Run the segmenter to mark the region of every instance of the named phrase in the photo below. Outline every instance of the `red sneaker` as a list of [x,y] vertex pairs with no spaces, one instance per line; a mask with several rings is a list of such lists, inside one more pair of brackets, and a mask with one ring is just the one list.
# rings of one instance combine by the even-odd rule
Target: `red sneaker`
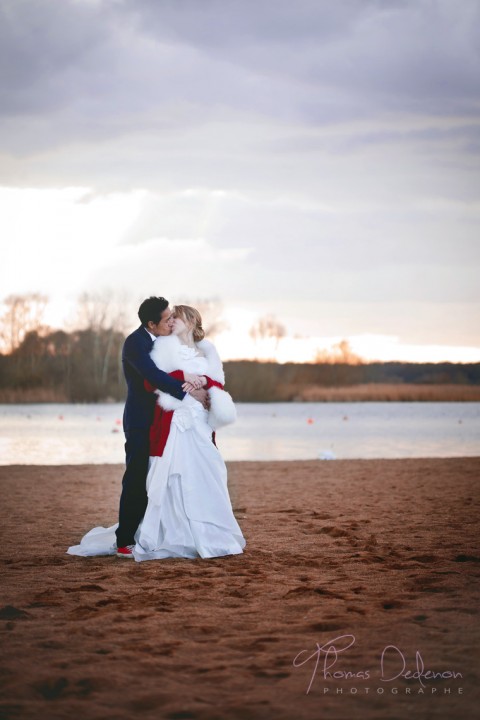
[[119,547],[117,549],[116,555],[119,557],[129,558],[133,558],[133,549],[136,545],[127,545],[129,546]]

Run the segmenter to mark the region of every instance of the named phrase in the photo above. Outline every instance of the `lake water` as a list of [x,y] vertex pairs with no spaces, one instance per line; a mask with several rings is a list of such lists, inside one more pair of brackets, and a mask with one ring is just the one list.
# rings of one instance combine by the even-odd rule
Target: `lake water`
[[[234,425],[221,429],[217,435],[217,444],[225,460],[281,460],[314,459],[332,455],[336,458],[395,458],[480,456],[480,403],[441,403],[427,402],[405,403],[370,402],[366,403],[308,403],[238,404],[238,420]],[[124,404],[24,404],[18,405],[0,405],[0,464],[49,464],[124,463],[124,439],[121,421]]]

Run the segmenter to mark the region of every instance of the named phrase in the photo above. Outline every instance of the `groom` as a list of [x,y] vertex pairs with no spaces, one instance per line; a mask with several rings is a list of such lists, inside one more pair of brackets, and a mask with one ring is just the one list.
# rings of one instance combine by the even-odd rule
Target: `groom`
[[[122,363],[128,390],[123,419],[123,425],[125,434],[126,470],[123,477],[119,513],[119,524],[116,531],[117,543],[117,556],[133,558],[134,535],[144,515],[147,504],[146,479],[148,473],[149,455],[149,432],[153,419],[157,395],[147,391],[144,386],[144,380],[181,401],[186,395],[181,383],[156,367],[150,356],[153,343],[157,336],[171,335],[170,311],[167,300],[162,297],[148,297],[140,306],[138,313],[142,325],[125,339],[122,354]],[[205,405],[208,392],[203,389],[191,390],[189,394]]]

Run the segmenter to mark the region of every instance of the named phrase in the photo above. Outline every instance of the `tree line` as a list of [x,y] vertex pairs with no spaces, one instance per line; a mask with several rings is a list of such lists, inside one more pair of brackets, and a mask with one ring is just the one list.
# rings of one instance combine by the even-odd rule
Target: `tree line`
[[[88,328],[69,332],[58,330],[43,334],[33,331],[27,333],[18,347],[8,354],[0,354],[0,401],[33,401],[37,398],[45,400],[71,402],[124,401],[126,391],[121,362],[121,353],[125,334],[112,328],[106,329]],[[358,364],[323,362],[307,364],[248,361],[231,361],[225,363],[226,387],[237,402],[290,401],[308,399],[308,389],[358,386],[366,384],[411,385],[435,385],[480,386],[480,364],[378,362]]]
[[[225,363],[226,384],[229,391],[236,400],[248,402],[296,401],[335,399],[330,393],[321,392],[322,389],[368,387],[372,388],[371,394],[362,393],[356,398],[352,393],[352,399],[376,399],[375,386],[397,388],[409,386],[422,387],[429,386],[433,389],[442,386],[454,386],[458,389],[468,387],[480,389],[480,362],[471,364],[382,362],[362,363],[333,362],[327,361],[301,364],[293,363],[279,364],[271,362],[233,361]],[[465,399],[464,394],[453,389],[450,397],[432,395],[431,399]],[[395,393],[391,393],[391,399],[396,399]],[[413,393],[413,399],[421,399]],[[476,395],[470,399],[479,399]]]
[[121,351],[125,335],[113,329],[103,333],[90,328],[68,333],[61,330],[42,335],[34,331],[28,333],[17,349],[7,355],[0,355],[0,397],[3,401],[42,398],[46,400],[70,402],[95,402],[109,400],[122,400],[125,395],[125,386],[121,363]]
[[[3,301],[4,310],[0,317],[0,402],[82,402],[123,401],[126,394],[121,358],[123,343],[136,305],[106,292],[94,295],[84,293],[78,299],[75,319],[70,330],[53,330],[43,321],[48,298],[40,294],[12,295]],[[273,361],[233,361],[225,363],[226,386],[235,400],[241,402],[300,401],[336,399],[337,395],[326,390],[338,388],[357,388],[355,399],[476,399],[480,399],[480,364],[375,362],[366,362],[352,352],[348,342],[343,340],[328,351],[319,351],[314,363],[295,363],[279,364]],[[273,355],[286,330],[272,315],[257,319],[250,333],[253,340]],[[200,300],[190,303],[185,299],[186,304],[193,304],[201,311],[207,336],[212,337],[224,328],[221,304],[217,299]],[[431,396],[424,389],[443,387],[443,393]],[[403,396],[394,391],[403,388]],[[423,394],[414,390],[423,387]]]

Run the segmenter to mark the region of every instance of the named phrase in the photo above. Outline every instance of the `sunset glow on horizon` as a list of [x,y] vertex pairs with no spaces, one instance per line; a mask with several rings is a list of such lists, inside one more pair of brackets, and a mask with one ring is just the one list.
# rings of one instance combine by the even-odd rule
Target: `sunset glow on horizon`
[[[346,340],[352,353],[364,362],[387,362],[394,361],[420,363],[432,362],[473,363],[480,362],[480,348],[455,346],[417,345],[402,343],[397,336],[368,334],[345,336],[301,336],[292,332],[293,328],[289,328],[284,336],[278,340],[266,338],[254,340],[251,334],[251,329],[257,318],[254,312],[232,307],[225,307],[220,318],[225,328],[212,338],[223,360],[248,360],[271,361],[282,363],[310,363],[318,361],[318,354],[324,352],[333,357],[339,343]],[[45,319],[47,325],[53,329],[64,329],[69,331],[77,327],[76,302],[48,304]],[[134,306],[130,301],[129,306],[131,324],[126,326],[125,333],[135,329],[139,323]],[[172,306],[176,298],[172,298]]]
[[[88,188],[74,188],[41,190],[29,188],[15,190],[0,187],[0,197],[6,213],[0,219],[0,229],[3,237],[10,236],[11,242],[3,247],[3,258],[13,266],[22,263],[22,273],[5,275],[2,287],[5,295],[39,292],[49,296],[45,320],[50,327],[69,330],[75,327],[78,298],[84,291],[93,295],[112,295],[120,310],[121,297],[125,297],[129,305],[121,311],[126,313],[126,328],[132,330],[138,325],[134,296],[140,302],[143,296],[162,294],[168,297],[171,303],[185,299],[185,287],[171,275],[153,280],[151,264],[145,262],[144,271],[148,278],[143,295],[137,288],[135,293],[125,280],[123,266],[130,267],[135,260],[135,249],[118,242],[136,221],[145,192],[137,191],[129,195],[113,193],[94,198]],[[480,347],[442,343],[415,343],[394,334],[369,332],[367,315],[360,325],[361,333],[330,334],[335,327],[326,302],[321,306],[327,314],[329,334],[322,333],[324,320],[320,309],[306,318],[300,305],[273,303],[263,297],[255,308],[251,302],[241,304],[225,303],[218,297],[225,329],[214,338],[224,360],[245,359],[274,360],[278,362],[314,362],[318,352],[331,350],[339,342],[346,339],[352,351],[366,361],[441,362],[480,363]],[[192,263],[194,267],[203,261],[202,272],[208,264],[204,262],[213,251],[204,239],[186,242],[169,259],[170,263]],[[285,326],[285,336],[278,340],[252,340],[251,329],[257,319],[269,313]],[[234,252],[222,259],[229,265],[235,266]],[[138,282],[141,288],[141,266],[144,261],[140,256]],[[52,261],[49,267],[42,262],[44,255]],[[116,269],[122,274],[116,283]],[[196,303],[190,292],[189,302]],[[42,233],[41,243],[38,236],[39,227]]]

